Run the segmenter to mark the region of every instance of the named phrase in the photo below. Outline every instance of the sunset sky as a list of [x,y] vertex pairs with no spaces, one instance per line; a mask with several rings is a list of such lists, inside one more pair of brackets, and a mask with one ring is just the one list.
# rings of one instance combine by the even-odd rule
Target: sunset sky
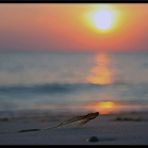
[[[55,4],[50,3],[46,4],[0,4],[0,51],[54,51],[79,52],[88,51],[92,52],[111,51],[148,51],[148,4],[101,4],[103,3],[97,4],[79,4],[81,3],[73,4],[61,4]],[[105,9],[105,13],[100,13],[102,9]],[[98,26],[103,22],[104,22],[100,28]],[[107,19],[105,23],[103,19]],[[105,24],[107,26],[105,29]]]

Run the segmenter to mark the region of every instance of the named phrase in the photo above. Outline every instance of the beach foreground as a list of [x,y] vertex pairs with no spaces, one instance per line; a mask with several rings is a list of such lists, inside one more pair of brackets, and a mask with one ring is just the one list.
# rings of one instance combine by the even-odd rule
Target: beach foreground
[[[107,115],[101,115],[95,119],[90,121],[86,125],[82,126],[78,126],[70,125],[52,129],[41,131],[30,132],[18,133],[17,131],[26,129],[39,128],[53,127],[57,125],[61,121],[68,118],[68,114],[64,116],[53,116],[49,117],[49,115],[41,116],[28,117],[28,118],[24,116],[15,118],[1,118],[0,123],[0,145],[148,145],[148,120],[147,113],[134,113],[127,113]],[[97,136],[98,140],[93,142],[88,140],[93,136]]]

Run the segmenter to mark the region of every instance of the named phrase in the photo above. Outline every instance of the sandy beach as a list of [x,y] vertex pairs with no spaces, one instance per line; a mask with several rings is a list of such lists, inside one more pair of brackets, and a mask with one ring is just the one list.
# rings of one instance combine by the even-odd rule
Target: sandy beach
[[[23,117],[4,118],[4,117],[0,119],[0,145],[148,145],[148,118],[146,112],[137,113],[136,111],[132,113],[125,113],[105,115],[101,115],[93,120],[90,121],[83,126],[75,126],[74,124],[70,124],[66,126],[61,127],[42,131],[29,132],[19,133],[16,131],[27,129],[41,128],[52,127],[56,126],[61,121],[69,118],[71,115],[57,116],[53,115],[49,117],[49,115],[29,117]],[[90,141],[90,137],[94,136],[99,139],[96,141]]]

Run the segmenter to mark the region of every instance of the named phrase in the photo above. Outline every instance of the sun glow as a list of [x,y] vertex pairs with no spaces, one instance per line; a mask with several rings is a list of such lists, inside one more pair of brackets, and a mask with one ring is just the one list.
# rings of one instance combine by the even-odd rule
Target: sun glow
[[89,21],[88,19],[87,22],[93,29],[97,30],[96,29],[102,32],[107,32],[113,30],[116,25],[119,18],[118,15],[119,15],[117,10],[112,7],[108,5],[100,5],[99,7],[94,10],[87,13],[87,20],[88,18],[89,16]]
[[102,9],[100,10],[96,12],[95,12],[92,18],[93,18],[93,21],[96,27],[97,28],[102,30],[106,30],[112,27],[113,23],[113,15],[111,11],[106,9]]

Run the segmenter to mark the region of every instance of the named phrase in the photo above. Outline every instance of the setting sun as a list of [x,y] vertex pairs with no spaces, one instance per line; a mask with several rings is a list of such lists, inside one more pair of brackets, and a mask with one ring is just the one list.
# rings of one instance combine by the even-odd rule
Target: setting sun
[[106,30],[111,28],[113,23],[113,15],[111,11],[106,9],[102,9],[94,13],[93,17],[93,21],[96,27],[97,28],[101,30]]

